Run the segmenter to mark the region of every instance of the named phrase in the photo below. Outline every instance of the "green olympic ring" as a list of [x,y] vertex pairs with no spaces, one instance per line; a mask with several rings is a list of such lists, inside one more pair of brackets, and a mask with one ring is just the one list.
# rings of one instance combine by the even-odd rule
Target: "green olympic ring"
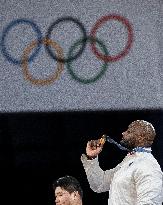
[[[67,67],[68,71],[74,80],[78,81],[79,82],[84,84],[93,83],[99,79],[106,71],[107,70],[108,62],[104,62],[104,63],[101,70],[96,75],[96,76],[88,78],[89,79],[79,77],[73,70],[71,64],[73,62],[67,62]],[[74,49],[81,44],[86,41],[91,42],[89,43],[94,43],[92,42],[96,41],[102,50],[105,54],[106,55],[108,55],[108,52],[106,47],[102,41],[96,38],[93,38],[89,36],[85,39],[80,39],[73,44],[70,48],[69,52],[68,53],[68,57],[71,57],[72,54]]]

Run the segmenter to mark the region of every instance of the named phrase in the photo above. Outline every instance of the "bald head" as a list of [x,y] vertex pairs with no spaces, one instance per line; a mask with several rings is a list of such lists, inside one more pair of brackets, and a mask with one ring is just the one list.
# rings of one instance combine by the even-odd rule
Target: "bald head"
[[133,129],[137,134],[141,136],[145,143],[149,144],[150,145],[152,144],[156,134],[155,131],[155,130],[152,124],[146,121],[142,120],[135,120],[137,121],[133,121],[129,126],[129,128]]
[[137,121],[133,121],[128,127],[127,131],[123,132],[122,135],[123,133],[122,143],[126,145],[130,148],[139,147],[137,146],[149,147],[151,146],[156,135],[155,130],[152,124],[146,121],[142,120],[135,120]]

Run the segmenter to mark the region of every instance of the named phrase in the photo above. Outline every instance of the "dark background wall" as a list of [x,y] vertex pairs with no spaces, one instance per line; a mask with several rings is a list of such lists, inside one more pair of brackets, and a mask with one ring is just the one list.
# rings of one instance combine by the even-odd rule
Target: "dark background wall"
[[[86,144],[89,139],[96,139],[105,133],[109,135],[116,140],[120,141],[122,132],[127,129],[128,124],[134,120],[141,119],[147,120],[153,124],[157,133],[157,137],[153,145],[153,153],[163,169],[163,137],[162,139],[163,130],[162,126],[163,122],[162,110],[144,110],[142,111],[138,111],[82,112],[27,113],[0,114],[0,153],[1,175],[1,186],[4,192],[1,199],[5,199],[6,204],[10,203],[27,205],[32,204],[44,204],[52,205],[53,201],[52,182],[57,178],[68,174],[74,176],[80,181],[84,191],[84,205],[95,204],[106,205],[107,201],[108,193],[97,194],[90,189],[80,159],[81,154],[85,152],[85,148]],[[120,150],[114,145],[106,143],[102,153],[100,155],[100,164],[103,169],[108,169],[113,167],[122,160],[126,153],[126,152]]]

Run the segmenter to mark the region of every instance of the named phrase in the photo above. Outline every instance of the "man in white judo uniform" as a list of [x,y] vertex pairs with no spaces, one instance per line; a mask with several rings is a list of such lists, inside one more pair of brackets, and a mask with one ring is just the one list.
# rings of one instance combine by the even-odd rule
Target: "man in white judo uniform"
[[109,191],[108,205],[162,205],[163,199],[163,174],[159,165],[157,161],[151,153],[151,147],[156,134],[155,135],[155,130],[151,123],[147,122],[143,120],[136,120],[129,125],[127,130],[121,134],[123,135],[120,144],[131,150],[123,160],[123,161],[114,168],[109,170],[104,171],[100,168],[98,160],[98,154],[102,151],[103,145],[100,140],[92,140],[87,143],[86,154],[81,155],[81,160],[83,164],[87,177],[89,183],[92,190],[98,193]]

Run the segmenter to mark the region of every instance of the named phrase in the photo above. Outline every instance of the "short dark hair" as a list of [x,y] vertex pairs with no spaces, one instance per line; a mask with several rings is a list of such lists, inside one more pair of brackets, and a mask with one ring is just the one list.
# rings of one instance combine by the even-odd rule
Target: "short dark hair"
[[73,191],[77,191],[82,199],[83,197],[83,191],[79,182],[75,177],[69,176],[67,175],[58,179],[53,182],[53,187],[54,191],[57,187],[60,187],[64,189],[70,193],[75,192]]

